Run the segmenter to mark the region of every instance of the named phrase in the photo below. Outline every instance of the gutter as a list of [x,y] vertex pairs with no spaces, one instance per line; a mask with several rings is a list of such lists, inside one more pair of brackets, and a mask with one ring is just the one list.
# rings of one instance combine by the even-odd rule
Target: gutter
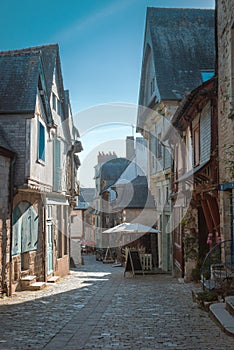
[[32,116],[33,119],[34,115],[35,110],[18,110],[20,111],[11,110],[13,111],[9,110],[11,111],[7,110],[8,111],[1,110],[0,113],[0,115],[5,115],[3,116],[12,115],[18,116],[19,114],[22,115],[20,114],[25,115],[25,114],[29,115],[33,115]]

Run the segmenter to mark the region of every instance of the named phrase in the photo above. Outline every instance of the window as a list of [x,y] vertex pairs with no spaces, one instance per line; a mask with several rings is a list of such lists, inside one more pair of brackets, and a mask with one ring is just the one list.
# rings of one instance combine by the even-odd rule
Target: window
[[202,81],[205,82],[212,78],[214,75],[214,71],[212,70],[203,70],[205,71],[201,71]]
[[162,150],[161,137],[161,133],[159,133],[156,140],[157,140],[156,151],[157,158],[162,158]]
[[196,166],[199,165],[200,161],[200,128],[198,124],[194,129],[193,132],[193,160],[194,164],[192,165]]
[[158,188],[158,203],[161,204],[161,190],[162,189]]
[[166,204],[170,203],[169,202],[169,188],[167,185],[165,189],[165,194]]
[[57,110],[57,99],[55,94],[53,92],[52,95],[52,106],[55,111]]
[[62,113],[62,106],[61,102],[53,92],[52,95],[52,104],[53,110],[55,110],[60,116]]
[[151,167],[153,171],[156,167],[156,162],[155,155],[151,155]]
[[43,124],[39,121],[38,124],[39,131],[38,134],[38,159],[44,162],[45,160],[45,128]]
[[62,114],[62,110],[61,103],[58,99],[57,102],[57,112],[60,116]]
[[55,139],[54,142],[54,166],[53,177],[53,181],[54,191],[61,191],[62,189],[62,178],[61,159],[61,141],[57,139]]

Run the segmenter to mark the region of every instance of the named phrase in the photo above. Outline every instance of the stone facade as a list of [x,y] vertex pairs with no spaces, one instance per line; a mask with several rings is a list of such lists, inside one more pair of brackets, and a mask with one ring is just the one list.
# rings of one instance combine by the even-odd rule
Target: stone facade
[[[140,107],[138,111],[137,128],[148,142],[148,160],[149,182],[151,191],[154,196],[156,205],[156,219],[160,230],[158,247],[159,265],[163,270],[168,271],[172,270],[172,260],[176,257],[172,255],[174,238],[172,234],[173,228],[172,208],[170,199],[171,195],[171,169],[174,159],[172,159],[173,147],[169,150],[163,142],[163,136],[168,128],[168,124],[174,115],[182,98],[196,87],[203,83],[202,71],[214,71],[215,61],[214,10],[154,8],[147,8],[145,33],[139,97],[139,103]],[[183,276],[182,266],[183,260],[180,255],[180,272]],[[182,241],[179,250],[181,256],[182,246]],[[182,237],[181,232],[177,235]],[[204,27],[206,36],[204,36]]]
[[8,157],[1,155],[1,148],[0,151],[0,295],[3,294],[10,295],[10,243],[11,229],[10,204],[9,196],[10,180],[10,171],[11,161]]
[[218,98],[219,132],[219,168],[221,189],[220,194],[221,233],[223,239],[233,239],[234,235],[234,227],[233,223],[234,211],[233,207],[234,197],[234,112],[234,26],[234,0],[223,0],[221,1],[216,1],[217,11],[217,36],[218,58]]
[[[24,284],[22,277],[46,282],[51,275],[63,276],[69,273],[70,263],[69,259],[70,241],[70,213],[78,192],[78,187],[76,178],[79,161],[77,154],[82,148],[79,138],[79,133],[74,125],[68,91],[64,91],[58,45],[48,45],[35,48],[24,49],[17,51],[0,52],[1,89],[0,120],[0,149],[1,145],[1,132],[15,155],[12,182],[9,186],[12,190],[12,201],[9,216],[13,218],[9,227],[11,238],[8,251],[3,247],[2,261],[7,258],[12,264],[10,283],[12,292],[21,288]],[[8,232],[4,221],[1,234],[6,236]],[[3,192],[6,188],[0,184],[0,188]],[[2,239],[0,244],[6,244],[6,240]],[[22,81],[23,75],[29,80]],[[8,197],[1,193],[1,198]],[[4,218],[2,212],[0,219]],[[1,266],[4,270],[6,264]],[[3,92],[7,91],[6,97]],[[6,199],[5,208],[8,204]],[[8,219],[6,211],[5,218]],[[7,175],[3,173],[1,177]]]

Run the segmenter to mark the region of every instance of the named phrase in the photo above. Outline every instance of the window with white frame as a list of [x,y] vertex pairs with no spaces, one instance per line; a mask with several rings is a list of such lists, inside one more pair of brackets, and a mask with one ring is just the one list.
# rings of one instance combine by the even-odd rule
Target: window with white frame
[[58,115],[62,115],[62,104],[61,102],[55,94],[56,93],[52,93],[52,106],[53,110],[57,112]]

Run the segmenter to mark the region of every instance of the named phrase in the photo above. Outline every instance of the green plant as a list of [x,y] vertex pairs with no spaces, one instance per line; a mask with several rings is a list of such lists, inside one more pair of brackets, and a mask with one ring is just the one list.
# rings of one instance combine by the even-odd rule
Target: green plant
[[211,302],[219,300],[218,299],[218,293],[215,291],[202,291],[197,293],[197,297],[199,301],[207,302]]
[[192,280],[198,282],[196,281],[200,281],[201,277],[201,269],[197,267],[192,269],[191,276]]

